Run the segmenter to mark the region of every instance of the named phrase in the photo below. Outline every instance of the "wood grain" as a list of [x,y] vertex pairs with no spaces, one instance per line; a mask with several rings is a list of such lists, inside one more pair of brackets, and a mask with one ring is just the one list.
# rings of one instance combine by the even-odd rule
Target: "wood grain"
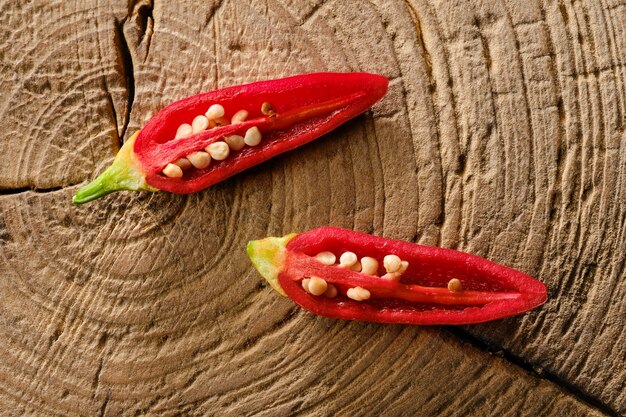
[[[335,0],[289,0],[198,2],[131,1],[37,2],[0,1],[0,123],[3,151],[0,155],[0,391],[0,415],[226,415],[231,416],[332,415],[453,415],[626,415],[626,254],[626,1],[508,1],[372,0],[358,3]],[[461,328],[392,326],[344,322],[314,317],[264,286],[243,251],[248,240],[330,224],[420,243],[461,249],[522,270],[544,281],[551,290],[548,304],[528,314],[488,324]],[[172,100],[218,87],[300,73],[325,70],[377,72],[390,78],[389,94],[371,110],[319,140],[192,196],[121,192],[80,208],[69,204],[73,191],[108,165],[121,142]]]

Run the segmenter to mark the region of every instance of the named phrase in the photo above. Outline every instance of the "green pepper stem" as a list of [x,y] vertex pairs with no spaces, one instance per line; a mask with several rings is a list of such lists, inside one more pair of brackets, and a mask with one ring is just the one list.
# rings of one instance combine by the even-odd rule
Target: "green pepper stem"
[[105,174],[108,172],[106,171],[99,176],[92,182],[80,188],[78,192],[74,195],[72,200],[74,204],[83,204],[89,202],[106,195],[117,190],[109,188],[110,183],[106,179]]
[[143,171],[133,151],[135,140],[139,132],[136,132],[129,140],[124,143],[113,162],[111,166],[98,176],[95,180],[78,190],[73,199],[73,204],[83,204],[104,196],[112,192],[123,190],[136,190],[157,191],[157,189],[147,184]]
[[278,276],[284,267],[284,261],[286,250],[286,246],[289,241],[297,235],[293,233],[282,237],[270,237],[263,239],[249,242],[247,246],[247,253],[255,267],[274,289],[284,296],[288,296],[278,282]]

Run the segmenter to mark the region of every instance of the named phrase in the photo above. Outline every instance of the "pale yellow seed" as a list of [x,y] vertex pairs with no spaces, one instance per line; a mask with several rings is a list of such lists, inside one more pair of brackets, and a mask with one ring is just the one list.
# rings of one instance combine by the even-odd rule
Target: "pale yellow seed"
[[239,110],[232,116],[231,121],[232,124],[236,124],[244,122],[247,118],[249,114],[248,111],[244,110]]
[[339,262],[341,267],[349,268],[357,263],[358,259],[356,254],[352,252],[344,252],[340,257]]
[[362,271],[362,267],[361,262],[357,261],[355,264],[350,267],[350,270],[358,272],[360,272]]
[[183,157],[184,158],[180,158],[173,163],[177,165],[182,169],[185,170],[190,168],[192,165],[191,163],[188,159]]
[[309,287],[310,279],[308,278],[306,278],[302,280],[302,287],[308,294],[309,292]]
[[260,130],[255,126],[254,126],[250,128],[245,132],[244,140],[245,144],[249,146],[256,146],[261,142],[262,136]]
[[347,290],[346,294],[348,298],[358,301],[361,301],[357,291],[356,292],[354,288],[351,288]]
[[196,169],[202,169],[206,168],[210,165],[211,161],[211,157],[208,153],[201,151],[197,151],[187,155],[187,158]]
[[245,145],[243,137],[238,135],[232,135],[230,136],[224,138],[224,139],[226,143],[227,143],[231,150],[238,151],[242,149]]
[[212,104],[208,109],[205,115],[209,119],[217,119],[223,117],[225,113],[224,107],[222,105],[216,104]]
[[187,137],[193,134],[193,129],[191,125],[186,123],[185,124],[181,124],[178,128],[175,137],[175,139],[179,139]]
[[192,130],[194,134],[203,131],[207,129],[209,125],[209,120],[203,115],[199,115],[194,118],[192,122]]
[[449,291],[454,292],[458,292],[462,291],[462,284],[460,280],[458,279],[454,278],[449,281],[447,286]]
[[348,298],[352,299],[356,301],[361,301],[369,299],[371,295],[370,291],[364,288],[360,287],[349,288],[346,294]]
[[408,269],[409,263],[408,261],[402,261],[401,264],[400,269],[397,271],[402,274]]
[[182,168],[177,165],[170,163],[166,165],[166,166],[162,171],[165,176],[172,178],[180,178],[184,175],[183,174]]
[[337,296],[338,292],[336,287],[332,284],[328,284],[328,285],[327,289],[323,295],[328,298],[334,298]]
[[389,254],[391,255],[386,255],[383,260],[383,264],[385,268],[385,270],[389,273],[397,272],[400,269],[402,260],[396,255]]
[[324,294],[327,289],[327,283],[324,279],[317,277],[311,277],[309,284],[308,282],[308,286],[309,292],[313,295],[318,296]]
[[315,256],[318,261],[325,265],[332,265],[336,262],[336,257],[333,253],[328,251],[324,251],[319,253]]
[[220,161],[226,159],[229,155],[230,149],[227,143],[219,141],[220,142],[215,142],[207,146],[206,150],[210,155],[214,159]]
[[363,257],[361,260],[362,269],[361,272],[368,275],[377,275],[378,267],[378,262],[375,258],[371,257]]

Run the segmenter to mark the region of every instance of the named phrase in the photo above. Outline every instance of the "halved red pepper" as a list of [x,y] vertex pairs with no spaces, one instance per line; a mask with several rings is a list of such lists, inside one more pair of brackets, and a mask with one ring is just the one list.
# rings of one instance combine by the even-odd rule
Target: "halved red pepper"
[[[374,322],[430,325],[439,324],[474,324],[520,314],[544,303],[548,293],[544,284],[521,272],[474,255],[454,250],[420,245],[370,235],[334,227],[323,227],[301,234],[291,234],[281,238],[272,237],[250,242],[247,248],[248,254],[257,270],[279,293],[288,296],[300,306],[318,315],[335,318]],[[365,264],[364,257],[368,257],[368,273],[359,272],[355,265],[332,263],[333,259],[352,257],[339,254],[352,253]],[[398,258],[406,263],[399,275],[389,268],[396,268]],[[324,287],[315,295],[312,287],[314,277]]]
[[[192,193],[208,187],[250,167],[281,153],[291,150],[321,136],[364,111],[380,100],[387,90],[388,81],[385,77],[364,73],[314,73],[220,89],[186,98],[163,108],[139,133],[134,135],[125,143],[111,166],[91,183],[80,189],[73,199],[74,203],[82,204],[117,190],[162,190],[177,193]],[[186,157],[209,148],[213,144],[223,145],[227,137],[241,138],[250,131],[263,137],[260,143],[238,149],[226,146],[228,157],[205,166],[199,162],[182,174],[184,167],[190,165]],[[178,130],[200,116],[200,128],[205,114],[209,117],[211,105],[218,105],[217,117],[208,121],[214,125],[177,140]],[[248,114],[244,119],[232,124],[237,114]]]

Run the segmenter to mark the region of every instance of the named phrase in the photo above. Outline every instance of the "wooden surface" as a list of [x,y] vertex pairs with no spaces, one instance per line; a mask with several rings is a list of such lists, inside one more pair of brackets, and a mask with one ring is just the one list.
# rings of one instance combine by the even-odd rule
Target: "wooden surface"
[[[1,1],[0,6],[0,307],[0,416],[98,415],[341,416],[626,415],[626,29],[624,0],[545,1],[341,0],[191,1]],[[420,243],[461,249],[525,271],[549,285],[548,304],[523,316],[478,326],[428,328],[343,322],[315,317],[264,286],[243,252],[246,241],[329,224]],[[214,88],[287,75],[323,70],[376,72],[390,77],[390,88],[386,98],[371,111],[317,141],[193,196],[123,192],[79,208],[69,203],[73,192],[109,164],[120,143],[170,101]]]

